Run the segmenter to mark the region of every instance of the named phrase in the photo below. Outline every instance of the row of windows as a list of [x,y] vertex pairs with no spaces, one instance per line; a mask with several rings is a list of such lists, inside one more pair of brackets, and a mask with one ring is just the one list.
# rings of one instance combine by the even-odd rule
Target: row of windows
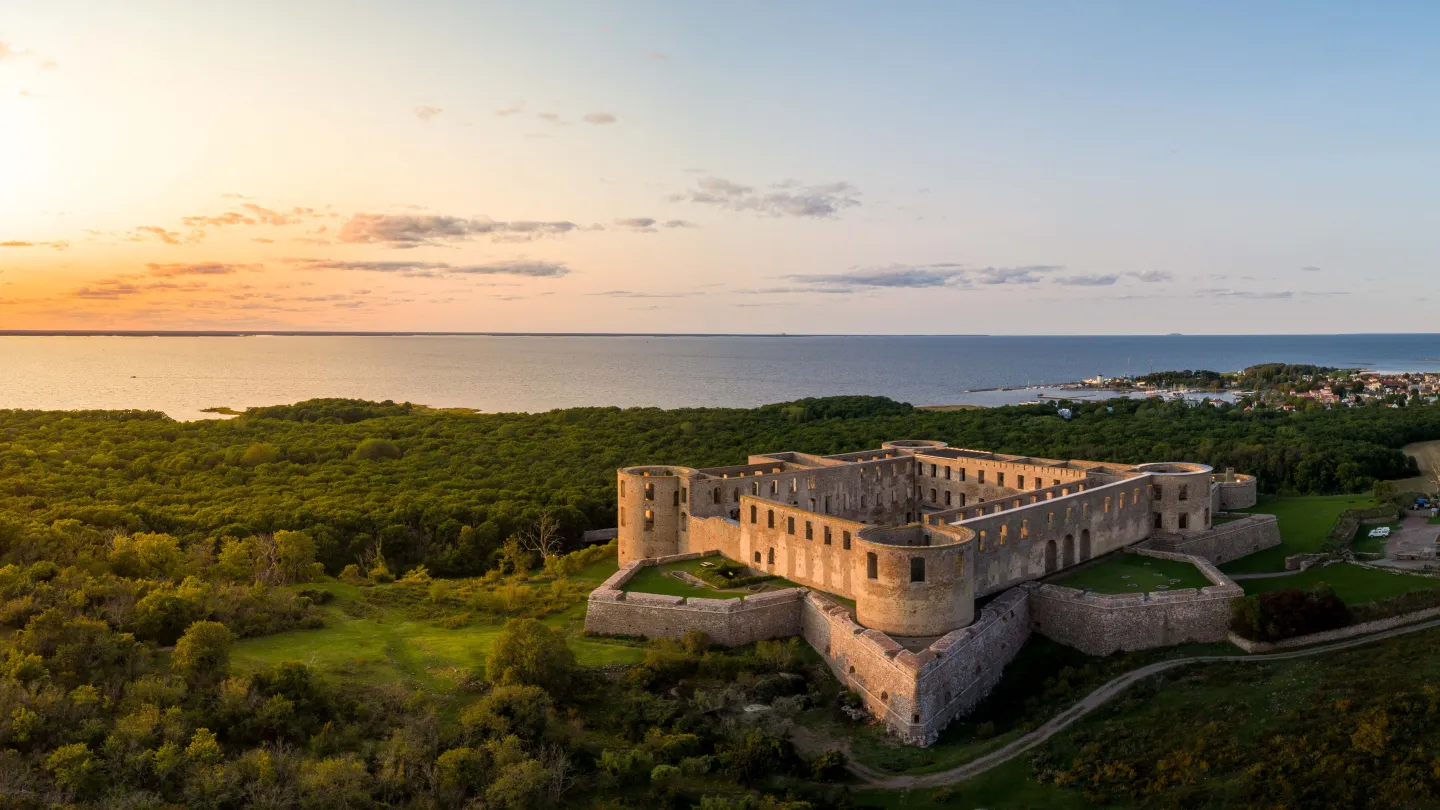
[[[940,466],[932,462],[929,466],[929,476],[933,478],[942,477],[946,480],[966,481],[967,469],[963,467],[953,468],[947,465]],[[1027,480],[1025,475],[1016,475],[1016,489],[1026,489]],[[999,486],[1005,486],[1005,473],[998,470],[995,474],[995,484]],[[1037,475],[1030,479],[1035,490],[1044,488],[1043,480]],[[986,470],[976,470],[976,483],[981,484],[986,483]],[[917,475],[925,475],[925,464],[920,462],[917,466]],[[1060,479],[1053,479],[1051,486],[1058,486],[1062,483]]]
[[[814,531],[813,522],[806,520],[804,524],[804,535],[806,540],[814,540]],[[786,534],[794,535],[796,531],[796,519],[792,516],[786,516]],[[828,545],[832,544],[832,529],[827,525],[822,527],[823,531],[823,544]],[[842,533],[843,549],[849,550],[851,546],[851,532],[845,529]],[[773,509],[767,509],[767,528],[776,528],[775,512]],[[750,507],[750,522],[754,524],[758,523],[758,507],[752,503]]]

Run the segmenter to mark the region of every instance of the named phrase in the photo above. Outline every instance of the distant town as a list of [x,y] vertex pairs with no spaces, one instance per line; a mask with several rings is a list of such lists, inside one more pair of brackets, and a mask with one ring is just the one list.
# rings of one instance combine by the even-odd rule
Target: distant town
[[1386,372],[1307,365],[1263,364],[1235,372],[1192,370],[1157,372],[1135,377],[1097,377],[1084,380],[1076,388],[1080,390],[1111,390],[1160,398],[1182,399],[1193,403],[1204,402],[1206,394],[1213,393],[1244,408],[1272,407],[1286,410],[1366,406],[1398,408],[1440,401],[1440,372]]

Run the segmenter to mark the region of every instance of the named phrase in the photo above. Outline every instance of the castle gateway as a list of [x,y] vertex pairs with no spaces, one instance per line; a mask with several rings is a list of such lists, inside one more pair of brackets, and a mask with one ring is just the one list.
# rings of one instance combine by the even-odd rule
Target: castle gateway
[[[617,471],[619,572],[590,595],[586,630],[604,634],[676,636],[698,628],[725,645],[802,634],[835,671],[900,738],[922,746],[986,695],[1033,628],[1092,653],[1223,638],[1229,602],[1240,591],[1212,565],[1280,542],[1273,519],[1263,515],[1214,528],[1215,514],[1256,504],[1255,480],[1232,472],[1219,475],[1203,464],[1171,462],[1135,465],[1035,458],[948,447],[943,441],[898,440],[869,451],[823,456],[789,452],[751,456],[744,465],[703,469],[669,466],[630,467]],[[1107,599],[1035,582],[1048,575],[1127,546],[1196,562],[1214,587],[1161,594],[1125,594]],[[713,553],[804,587],[727,600],[623,592],[624,584],[644,566]],[[975,601],[999,594],[977,613]]]

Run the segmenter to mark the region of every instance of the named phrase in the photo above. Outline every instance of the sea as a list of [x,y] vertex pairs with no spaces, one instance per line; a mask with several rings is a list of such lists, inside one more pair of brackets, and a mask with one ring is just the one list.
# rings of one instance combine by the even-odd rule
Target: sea
[[408,401],[432,406],[534,412],[575,406],[748,407],[805,397],[853,394],[882,395],[919,405],[1004,405],[1075,393],[1047,387],[1095,376],[1183,369],[1235,370],[1262,362],[1306,363],[1387,371],[1440,371],[1440,335],[1153,336],[570,336],[563,335],[169,336],[0,336],[0,409],[150,409],[184,420],[215,417],[205,407],[245,408],[323,397]]

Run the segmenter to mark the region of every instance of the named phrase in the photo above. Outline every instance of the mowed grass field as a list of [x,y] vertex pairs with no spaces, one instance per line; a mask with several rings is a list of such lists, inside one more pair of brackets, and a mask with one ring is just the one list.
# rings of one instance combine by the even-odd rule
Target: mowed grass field
[[719,589],[706,584],[698,585],[672,576],[672,572],[683,572],[698,576],[707,563],[713,564],[722,558],[713,557],[704,559],[683,560],[659,566],[649,566],[636,573],[621,589],[627,592],[636,592],[666,595],[723,599],[740,598],[746,595],[785,588],[796,587],[795,583],[779,578],[766,581],[759,588]]
[[[403,608],[383,606],[365,598],[366,592],[398,585],[356,586],[333,581],[309,586],[331,592],[336,599],[323,607],[325,627],[237,641],[231,653],[232,668],[243,672],[288,661],[302,661],[331,676],[371,682],[398,682],[437,693],[451,692],[473,675],[482,675],[484,663],[503,627],[503,619],[491,624],[469,624],[451,629],[434,622],[411,618]],[[586,667],[637,663],[643,659],[644,649],[631,641],[583,637],[584,600],[540,620],[563,630],[579,664]],[[589,566],[570,579],[592,587],[602,582],[618,568],[614,558]]]
[[1087,588],[1103,594],[1141,593],[1150,591],[1208,587],[1212,584],[1194,565],[1179,561],[1151,558],[1134,554],[1119,553],[1049,581],[1055,584],[1083,590]]
[[1275,572],[1283,571],[1285,556],[1319,551],[1339,515],[1347,509],[1364,509],[1377,505],[1368,495],[1339,495],[1335,496],[1311,496],[1290,498],[1262,497],[1254,508],[1239,510],[1247,513],[1274,514],[1277,518],[1282,541],[1280,545],[1223,564],[1218,567],[1226,573],[1233,574]]
[[1240,580],[1236,582],[1249,594],[1294,588],[1309,589],[1322,581],[1331,585],[1336,595],[1348,604],[1355,605],[1416,591],[1440,587],[1440,579],[1386,571],[1347,563],[1339,563],[1319,568],[1315,568],[1290,576]]

